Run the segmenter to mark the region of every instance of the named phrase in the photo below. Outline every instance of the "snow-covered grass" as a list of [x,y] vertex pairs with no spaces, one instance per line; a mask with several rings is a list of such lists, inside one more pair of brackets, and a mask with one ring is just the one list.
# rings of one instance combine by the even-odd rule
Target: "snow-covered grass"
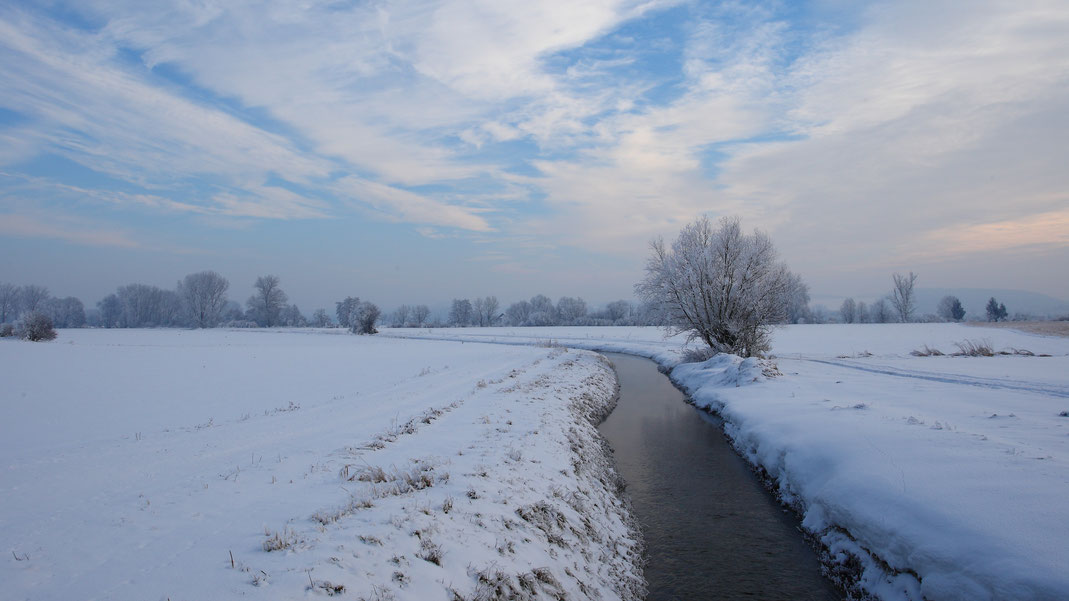
[[[1069,338],[952,324],[792,325],[775,331],[772,363],[721,356],[702,363],[680,364],[679,339],[667,340],[654,328],[571,328],[438,330],[420,335],[517,343],[551,341],[577,347],[620,351],[655,358],[698,405],[719,411],[738,450],[767,476],[782,498],[802,514],[804,527],[827,547],[827,563],[859,593],[889,599],[1067,599],[1069,593],[1069,431]],[[967,341],[990,346],[996,352],[1025,351],[1040,355],[949,356]],[[947,355],[919,357],[909,353],[927,347]]]
[[43,599],[286,599],[336,594],[355,599],[635,597],[642,591],[639,544],[624,504],[617,498],[618,482],[591,422],[611,407],[616,380],[606,362],[594,354],[554,348],[508,347],[351,336],[338,331],[63,330],[53,343],[0,340],[0,455],[0,534],[9,557],[0,564],[1,597]]

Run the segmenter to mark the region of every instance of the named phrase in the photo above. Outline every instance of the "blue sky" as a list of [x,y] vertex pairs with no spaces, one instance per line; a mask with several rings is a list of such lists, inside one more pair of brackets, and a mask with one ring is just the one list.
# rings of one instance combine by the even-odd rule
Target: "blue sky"
[[352,293],[388,306],[495,294],[506,303],[538,293],[582,296],[593,304],[631,296],[652,237],[670,237],[699,215],[740,215],[745,226],[769,231],[786,261],[810,283],[814,296],[877,296],[889,288],[892,271],[916,271],[923,286],[1023,288],[1069,299],[1069,170],[1064,169],[1069,120],[1069,7],[1063,2],[897,2],[525,2],[410,2],[262,1],[145,3],[133,0],[0,2],[0,282],[47,284],[54,294],[79,296],[90,305],[119,285],[138,281],[168,287],[187,273],[213,268],[231,279],[231,298],[244,301],[256,276],[273,272],[306,314]]

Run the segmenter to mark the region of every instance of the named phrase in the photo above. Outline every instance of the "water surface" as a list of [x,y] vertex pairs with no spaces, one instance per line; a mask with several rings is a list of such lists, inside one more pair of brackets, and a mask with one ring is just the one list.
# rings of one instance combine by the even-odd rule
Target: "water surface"
[[777,600],[841,600],[833,586],[821,575],[816,555],[803,539],[795,516],[782,508],[727,442],[717,418],[686,403],[681,392],[647,359],[612,353],[607,355],[616,367],[621,389],[618,406],[599,428],[614,450],[617,468],[624,479],[647,545],[648,564],[645,571],[651,600],[748,599]]

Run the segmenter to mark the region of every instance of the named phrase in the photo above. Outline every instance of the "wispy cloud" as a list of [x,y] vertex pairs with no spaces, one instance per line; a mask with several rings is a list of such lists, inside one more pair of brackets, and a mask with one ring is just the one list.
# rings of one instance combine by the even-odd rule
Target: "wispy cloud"
[[0,214],[0,234],[19,237],[52,239],[82,245],[133,249],[143,247],[140,243],[132,239],[125,231],[102,228],[96,225],[85,223],[78,223],[68,219],[60,221],[52,220],[42,220],[28,215],[10,214]]
[[[191,215],[190,222],[349,219],[359,228],[364,218],[408,225],[430,244],[444,240],[500,245],[511,258],[565,247],[590,257],[623,256],[640,266],[647,239],[673,233],[699,213],[742,215],[746,223],[768,229],[797,269],[827,282],[844,270],[880,269],[917,260],[917,249],[968,257],[986,235],[1002,245],[1030,236],[1054,247],[1067,244],[1046,225],[1068,200],[1069,174],[1062,165],[1069,124],[1069,9],[1054,0],[956,3],[916,1],[787,5],[778,2],[716,3],[627,0],[567,2],[405,0],[387,3],[252,1],[154,4],[130,0],[89,0],[65,6],[85,23],[65,21],[43,7],[0,8],[0,106],[26,120],[0,128],[0,164],[16,173],[26,156],[59,155],[126,185],[61,180],[39,188],[41,204],[73,206],[75,193],[114,209]],[[1013,236],[983,224],[1013,224]]]

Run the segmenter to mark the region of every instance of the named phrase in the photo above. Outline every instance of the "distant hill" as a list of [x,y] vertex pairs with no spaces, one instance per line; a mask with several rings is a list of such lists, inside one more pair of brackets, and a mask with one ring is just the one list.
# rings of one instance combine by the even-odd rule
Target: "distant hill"
[[1005,304],[1010,317],[1018,313],[1032,314],[1038,317],[1055,317],[1069,315],[1069,302],[1050,296],[1029,291],[1001,289],[971,289],[917,288],[918,314],[934,313],[939,302],[945,295],[954,295],[960,299],[969,316],[984,316],[987,302],[992,296],[1000,303]]

